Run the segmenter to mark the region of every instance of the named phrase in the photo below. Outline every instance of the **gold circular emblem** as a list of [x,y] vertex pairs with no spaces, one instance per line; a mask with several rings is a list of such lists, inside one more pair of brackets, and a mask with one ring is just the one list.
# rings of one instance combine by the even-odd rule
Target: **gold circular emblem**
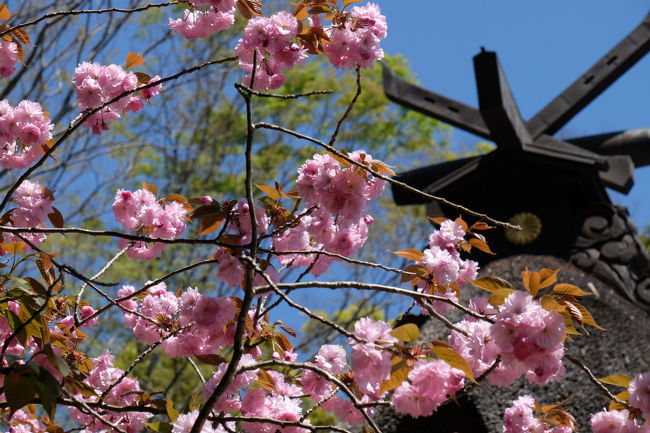
[[513,225],[517,225],[521,226],[523,230],[519,231],[511,229],[505,229],[505,236],[508,241],[516,245],[528,245],[538,238],[542,230],[542,224],[540,219],[534,214],[530,212],[521,212],[512,216],[508,222]]

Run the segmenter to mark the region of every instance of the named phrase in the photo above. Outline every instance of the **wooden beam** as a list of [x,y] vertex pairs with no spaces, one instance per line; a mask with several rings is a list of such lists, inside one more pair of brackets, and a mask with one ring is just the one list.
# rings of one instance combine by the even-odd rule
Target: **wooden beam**
[[604,155],[616,155],[625,154],[631,157],[635,167],[640,167],[650,165],[650,128],[645,128],[641,129],[635,129],[575,138],[564,140],[566,141],[596,153]]
[[543,134],[552,135],[565,125],[572,118],[647,53],[650,49],[650,12],[645,18],[634,30],[571,85],[526,123],[533,140]]
[[473,58],[478,93],[479,105],[481,114],[490,131],[491,135],[499,148],[506,150],[519,150],[532,141],[531,137],[521,116],[506,79],[505,75],[495,52],[482,50],[482,52]]
[[472,107],[407,82],[396,75],[389,68],[382,64],[383,74],[383,83],[384,91],[388,99],[401,105],[437,119],[489,140],[493,139],[479,111]]

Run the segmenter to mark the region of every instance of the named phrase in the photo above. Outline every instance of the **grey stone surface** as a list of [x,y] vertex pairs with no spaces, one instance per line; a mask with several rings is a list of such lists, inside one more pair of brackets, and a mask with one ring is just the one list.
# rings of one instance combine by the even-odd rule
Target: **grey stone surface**
[[[558,276],[559,282],[574,284],[586,291],[595,288],[597,295],[582,298],[583,303],[592,314],[597,322],[608,330],[603,332],[588,326],[589,335],[577,336],[566,344],[567,353],[586,364],[597,378],[616,373],[632,375],[646,370],[650,364],[650,317],[647,312],[620,296],[614,289],[567,262],[552,256],[532,256],[522,255],[494,261],[481,270],[481,275],[495,275],[506,279],[523,289],[520,274],[526,267],[535,271],[545,267],[552,269],[562,268]],[[528,383],[524,377],[508,388],[499,388],[483,383],[471,392],[469,407],[475,406],[489,432],[501,432],[504,411],[518,395],[531,394],[541,405],[554,403],[575,396],[568,404],[582,431],[589,431],[589,415],[608,405],[608,398],[590,382],[585,372],[565,359],[566,374],[560,382],[542,386]],[[435,416],[414,422],[410,417],[400,417],[386,409],[377,414],[377,419],[385,432],[404,432],[469,431],[462,428],[438,429],[439,423]],[[421,328],[421,339],[445,339],[449,331],[439,322],[429,321]],[[462,289],[465,302],[471,296],[488,294],[478,289],[467,286]],[[617,392],[623,389],[612,387],[613,391]]]

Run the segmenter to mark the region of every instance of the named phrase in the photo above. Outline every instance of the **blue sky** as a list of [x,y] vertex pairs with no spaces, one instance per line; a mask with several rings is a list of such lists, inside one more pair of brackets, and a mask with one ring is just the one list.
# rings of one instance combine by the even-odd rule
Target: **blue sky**
[[[432,0],[376,0],[388,21],[388,36],[381,46],[389,54],[402,53],[410,62],[412,68],[423,87],[473,106],[478,106],[472,59],[482,46],[497,53],[523,117],[529,119],[589,68],[641,22],[650,9],[647,0],[604,1],[600,0],[558,0],[532,1],[499,0],[495,1],[473,0],[440,1]],[[650,127],[650,54],[640,61],[554,136],[564,138],[635,128]],[[650,222],[650,207],[646,198],[650,185],[650,167],[635,170],[635,186],[627,196],[610,192],[612,200],[627,206],[640,229]],[[455,129],[452,139],[462,146],[472,147],[478,138]]]

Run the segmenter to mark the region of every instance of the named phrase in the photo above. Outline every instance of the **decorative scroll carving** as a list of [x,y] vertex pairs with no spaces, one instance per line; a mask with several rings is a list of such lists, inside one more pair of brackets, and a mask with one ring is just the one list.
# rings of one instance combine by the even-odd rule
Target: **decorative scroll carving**
[[626,207],[606,203],[598,203],[594,208],[592,215],[585,219],[573,250],[570,255],[570,261],[576,266],[589,272],[618,291],[625,298],[640,305],[650,312],[650,258],[648,254],[635,236],[637,231],[636,226],[630,218]]

